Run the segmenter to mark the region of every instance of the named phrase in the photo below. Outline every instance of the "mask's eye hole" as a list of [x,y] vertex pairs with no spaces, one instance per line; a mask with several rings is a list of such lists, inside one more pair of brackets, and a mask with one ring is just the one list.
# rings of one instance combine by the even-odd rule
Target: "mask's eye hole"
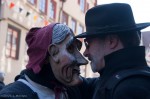
[[76,45],[78,50],[80,51],[82,47],[82,42],[78,40],[76,40]]
[[67,47],[68,52],[70,53],[74,53],[74,47],[72,43],[71,45]]

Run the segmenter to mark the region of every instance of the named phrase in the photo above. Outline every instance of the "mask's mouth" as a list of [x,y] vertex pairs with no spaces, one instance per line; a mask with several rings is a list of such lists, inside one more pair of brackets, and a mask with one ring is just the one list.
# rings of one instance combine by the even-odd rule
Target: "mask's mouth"
[[79,76],[80,72],[80,68],[77,66],[73,69],[73,73],[77,73]]
[[72,65],[68,65],[64,66],[64,67],[62,71],[62,75],[66,78],[66,80],[69,84],[74,78],[75,73],[76,75],[80,75],[80,70],[79,66],[75,65],[74,66]]

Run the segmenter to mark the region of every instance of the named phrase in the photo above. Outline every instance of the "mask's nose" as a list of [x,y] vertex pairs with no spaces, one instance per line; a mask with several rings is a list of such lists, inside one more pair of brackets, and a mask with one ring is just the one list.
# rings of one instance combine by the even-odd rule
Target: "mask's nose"
[[76,58],[78,65],[84,65],[88,64],[88,62],[83,56],[80,52],[77,52]]

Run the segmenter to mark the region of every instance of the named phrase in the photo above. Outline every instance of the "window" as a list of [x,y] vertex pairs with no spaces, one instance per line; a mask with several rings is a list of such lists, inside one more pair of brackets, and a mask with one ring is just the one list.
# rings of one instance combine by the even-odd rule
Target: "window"
[[80,0],[80,8],[82,12],[84,12],[85,6],[85,0]]
[[28,0],[28,2],[30,2],[32,4],[36,4],[36,0]]
[[72,17],[71,24],[71,28],[75,34],[76,30],[76,22]]
[[20,35],[20,30],[14,27],[9,25],[8,28],[6,42],[6,53],[5,51],[6,56],[14,59],[18,59],[19,49],[19,35],[20,37],[19,33]]
[[89,9],[89,3],[86,3],[86,7],[85,12]]
[[47,5],[46,0],[40,0],[39,3],[39,8],[41,12],[46,13],[47,7]]
[[3,3],[1,2],[4,2],[0,0],[0,22],[2,18],[2,11],[1,8],[2,10],[2,5]]
[[51,0],[49,6],[49,18],[55,19],[56,15],[56,2],[53,0]]
[[98,5],[97,4],[97,0],[95,0],[94,6]]
[[62,20],[61,21],[62,23],[67,25],[68,23],[68,15],[64,12],[62,12]]
[[81,25],[79,25],[78,30],[77,34],[78,33],[79,34],[83,32],[84,30],[83,26]]
[[27,54],[28,45],[26,43],[25,45],[25,49],[24,56],[24,60],[25,64],[27,64],[29,59],[29,58]]

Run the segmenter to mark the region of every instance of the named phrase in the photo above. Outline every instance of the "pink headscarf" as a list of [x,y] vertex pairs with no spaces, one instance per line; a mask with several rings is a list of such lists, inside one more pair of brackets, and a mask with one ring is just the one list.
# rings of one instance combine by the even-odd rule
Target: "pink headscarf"
[[27,65],[26,66],[27,69],[32,69],[34,73],[36,73],[40,72],[40,71],[42,67],[41,67],[43,63],[46,56],[48,47],[52,42],[52,35],[53,27],[58,23],[53,23],[49,25],[41,28],[31,28],[28,33],[26,37],[26,41],[29,48],[28,47],[27,53],[29,57],[29,61]]

